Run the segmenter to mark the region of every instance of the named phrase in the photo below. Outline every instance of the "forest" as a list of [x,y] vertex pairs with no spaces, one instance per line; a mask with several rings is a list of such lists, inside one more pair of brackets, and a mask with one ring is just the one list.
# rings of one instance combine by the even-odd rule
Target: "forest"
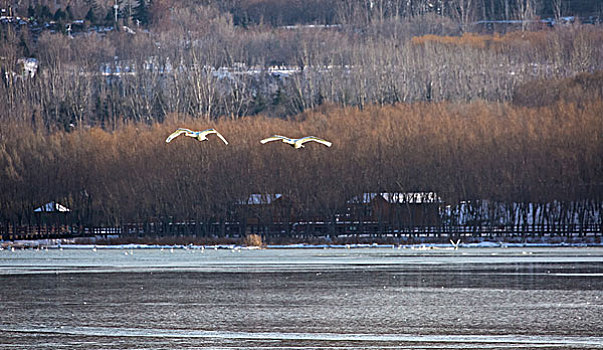
[[[117,226],[133,223],[198,223],[193,234],[205,236],[225,235],[225,223],[234,221],[235,205],[253,193],[282,193],[292,200],[296,219],[321,217],[331,222],[350,198],[366,192],[437,192],[447,206],[488,200],[508,206],[531,203],[548,212],[538,221],[562,225],[593,224],[600,240],[603,203],[603,26],[590,24],[570,23],[551,27],[527,20],[505,32],[471,31],[470,21],[496,17],[487,11],[506,12],[496,4],[485,10],[485,2],[459,1],[456,10],[425,11],[397,11],[371,8],[333,6],[332,19],[270,21],[254,20],[250,9],[266,2],[171,2],[156,0],[147,5],[149,23],[136,27],[129,16],[118,23],[134,30],[90,31],[75,33],[30,30],[28,26],[0,25],[1,114],[0,119],[0,231],[41,224],[33,209],[54,200],[74,209],[64,224],[78,231],[83,227]],[[274,133],[295,137],[314,135],[334,142],[331,148],[313,143],[300,150],[276,143],[260,144],[259,140]],[[228,146],[215,139],[201,142],[181,137],[166,145],[165,138],[179,126],[197,130],[216,128],[229,142]],[[554,5],[569,11],[560,1],[538,7],[538,1],[516,1],[507,11],[520,20],[520,4],[532,5],[529,19]],[[23,58],[35,58],[35,70],[26,70]],[[234,9],[246,8],[244,24]],[[334,26],[304,26],[299,23],[338,24]],[[86,6],[70,12],[87,14]]]

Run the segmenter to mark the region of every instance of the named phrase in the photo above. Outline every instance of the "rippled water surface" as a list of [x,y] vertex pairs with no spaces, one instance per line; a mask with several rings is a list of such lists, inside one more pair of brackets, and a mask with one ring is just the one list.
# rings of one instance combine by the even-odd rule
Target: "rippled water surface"
[[21,349],[313,349],[584,349],[603,348],[603,248],[534,248],[434,250],[373,249],[308,249],[226,250],[90,249],[0,251],[0,349]]

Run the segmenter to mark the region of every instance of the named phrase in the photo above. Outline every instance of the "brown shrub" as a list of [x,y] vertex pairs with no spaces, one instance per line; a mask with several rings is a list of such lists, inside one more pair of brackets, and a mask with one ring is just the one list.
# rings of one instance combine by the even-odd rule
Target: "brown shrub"
[[513,95],[513,103],[523,106],[534,107],[549,106],[558,102],[565,102],[583,105],[593,101],[599,101],[603,100],[603,71],[592,73],[582,73],[570,78],[560,79],[536,80],[525,83],[517,87]]
[[[29,220],[33,207],[54,200],[74,209],[71,220],[87,225],[114,224],[151,220],[184,223],[191,220],[208,224],[195,229],[199,235],[222,237],[221,224],[232,219],[233,203],[243,200],[253,193],[280,193],[293,201],[295,212],[310,216],[320,214],[331,217],[346,200],[363,192],[384,191],[436,191],[447,201],[476,198],[515,201],[571,200],[603,197],[600,181],[603,171],[600,136],[603,132],[603,102],[599,99],[577,103],[559,102],[537,107],[483,102],[463,103],[419,103],[380,107],[368,105],[365,109],[331,107],[308,111],[298,121],[251,117],[230,121],[211,122],[175,118],[164,124],[129,124],[109,133],[97,128],[40,135],[23,126],[16,137],[11,136],[12,127],[0,128],[0,167],[8,174],[0,184],[0,220]],[[202,142],[183,136],[166,145],[165,139],[177,126],[203,130],[214,126],[230,142],[227,146],[215,138]],[[325,138],[334,143],[332,147],[309,143],[300,151],[278,141],[263,145],[258,141],[273,134],[293,137],[312,135]],[[597,89],[597,79],[582,75],[574,84],[584,89]],[[166,237],[192,231],[184,224],[177,226],[164,225]]]
[[245,246],[252,247],[262,247],[264,244],[261,236],[257,234],[249,234],[244,237],[243,243]]

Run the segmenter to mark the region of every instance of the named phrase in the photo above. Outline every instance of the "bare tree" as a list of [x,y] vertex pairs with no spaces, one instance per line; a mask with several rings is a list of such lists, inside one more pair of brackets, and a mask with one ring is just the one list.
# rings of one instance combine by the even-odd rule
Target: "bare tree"
[[458,14],[459,21],[463,32],[469,23],[470,24],[474,17],[475,5],[473,0],[455,0],[454,9]]
[[563,4],[562,0],[551,0],[552,4],[553,11],[556,23],[557,22],[558,23],[563,14]]
[[515,0],[516,12],[516,16],[522,23],[522,30],[526,30],[528,26],[528,22],[534,18],[535,14],[535,0]]

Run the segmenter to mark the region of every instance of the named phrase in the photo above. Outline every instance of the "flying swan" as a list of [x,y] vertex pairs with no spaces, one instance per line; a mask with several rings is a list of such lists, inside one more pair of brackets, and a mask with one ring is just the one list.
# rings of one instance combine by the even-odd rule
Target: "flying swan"
[[173,139],[182,134],[185,134],[185,136],[196,138],[199,141],[204,141],[208,140],[207,135],[211,134],[215,134],[226,144],[228,144],[227,140],[218,132],[212,128],[201,131],[194,131],[184,128],[178,128],[176,131],[169,135],[165,142],[170,143]]
[[285,143],[290,145],[297,149],[304,147],[304,143],[312,141],[322,144],[328,147],[331,147],[332,143],[323,139],[313,136],[309,136],[297,139],[293,139],[278,135],[274,135],[270,137],[259,141],[263,144],[268,142],[280,140]]

